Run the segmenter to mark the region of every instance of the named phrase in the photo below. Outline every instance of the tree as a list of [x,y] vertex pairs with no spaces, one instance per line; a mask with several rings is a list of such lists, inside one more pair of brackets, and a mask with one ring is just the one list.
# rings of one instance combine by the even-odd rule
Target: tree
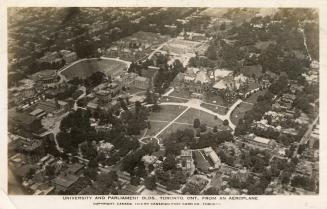
[[144,100],[146,103],[153,104],[154,103],[153,98],[154,100],[153,95],[152,93],[151,93],[149,89],[147,89],[146,93],[145,97],[146,96]]
[[218,128],[219,127],[215,126],[213,128],[213,133],[217,133],[218,132]]
[[197,117],[196,119],[194,119],[193,127],[195,128],[199,128],[200,126],[200,121]]
[[281,178],[281,183],[284,184],[288,184],[290,181],[291,173],[287,171],[283,171],[280,178]]
[[85,169],[84,174],[86,176],[93,180],[96,180],[97,176],[98,172],[97,174],[97,169],[92,167],[88,167],[90,168]]
[[28,179],[32,178],[33,174],[34,175],[36,171],[34,168],[30,168],[26,174],[26,178]]
[[226,28],[226,24],[224,23],[223,22],[220,26],[220,30],[224,31]]
[[155,168],[153,165],[154,164],[149,164],[148,167],[149,172],[151,173]]
[[81,145],[80,147],[83,157],[87,159],[94,159],[97,155],[97,151],[95,147],[94,147],[90,141],[87,142],[82,144]]
[[228,126],[229,124],[229,122],[226,118],[223,122],[224,127],[225,126]]
[[144,183],[146,188],[150,190],[154,190],[155,189],[157,185],[156,184],[156,178],[155,176],[151,176],[146,178]]
[[175,169],[176,169],[176,161],[174,156],[172,155],[168,155],[166,159],[165,159],[163,163],[163,167],[164,171]]
[[206,125],[207,124],[204,123],[200,124],[200,130],[201,132],[205,132],[207,129]]
[[206,195],[219,195],[219,189],[215,187],[210,187],[206,190],[205,190],[203,194]]
[[138,186],[140,184],[141,180],[139,176],[132,176],[130,181],[131,185]]
[[88,163],[88,167],[93,168],[97,168],[98,166],[98,164],[95,158],[91,158]]
[[208,59],[213,60],[217,60],[217,51],[215,47],[216,46],[210,45],[207,50],[207,55]]
[[50,177],[54,176],[55,172],[55,167],[51,165],[47,165],[45,168],[45,172],[46,176],[50,176]]

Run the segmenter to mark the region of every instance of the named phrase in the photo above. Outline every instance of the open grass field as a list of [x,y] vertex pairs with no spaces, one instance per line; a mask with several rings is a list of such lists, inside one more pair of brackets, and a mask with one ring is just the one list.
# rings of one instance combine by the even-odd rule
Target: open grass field
[[147,130],[146,136],[153,136],[157,134],[157,132],[158,132],[166,126],[169,122],[158,122],[150,121],[151,128]]
[[231,118],[230,118],[233,124],[237,125],[239,121],[239,119],[243,118],[244,115],[246,111],[250,110],[251,108],[252,110],[253,105],[245,103],[242,103],[238,105],[231,114]]
[[208,113],[192,108],[191,108],[183,114],[176,122],[192,124],[194,123],[194,119],[198,118],[199,119],[201,123],[203,123],[207,124],[208,127],[212,127],[217,126],[219,130],[224,130],[228,129],[228,127],[223,125],[221,120],[217,118],[216,120],[214,117],[214,116]]
[[162,97],[161,102],[172,102],[181,103],[185,103],[189,101],[186,99],[174,97],[168,96],[164,97]]
[[187,91],[185,91],[181,89],[181,90],[176,91],[178,90],[176,90],[172,92],[169,96],[179,97],[182,98],[187,99],[191,99],[190,93]]
[[166,121],[171,121],[175,118],[183,111],[187,108],[186,107],[173,105],[161,105],[161,110],[157,112],[151,112],[149,118],[149,120]]
[[170,124],[172,125],[170,126],[163,132],[157,137],[160,139],[164,139],[170,135],[172,133],[178,131],[176,130],[192,129],[193,129],[193,124],[187,125],[189,124],[185,124],[173,123],[174,124]]
[[222,115],[226,114],[226,113],[228,109],[224,107],[219,106],[211,104],[204,103],[201,103],[200,107],[201,106],[212,111]]
[[82,61],[71,66],[62,72],[62,76],[63,75],[69,80],[74,79],[72,78],[77,77],[83,79],[84,79],[90,76],[94,73],[99,71],[110,75],[115,76],[123,72],[126,68],[127,67],[125,63],[118,61],[114,60],[96,59],[91,59],[93,60],[88,60]]

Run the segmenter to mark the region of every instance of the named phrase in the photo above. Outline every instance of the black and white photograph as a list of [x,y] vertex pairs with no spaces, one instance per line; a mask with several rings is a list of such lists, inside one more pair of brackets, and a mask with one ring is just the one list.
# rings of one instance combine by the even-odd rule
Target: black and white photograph
[[95,196],[124,200],[123,197],[152,201],[177,200],[193,200],[192,205],[197,206],[197,200],[209,200],[232,197],[236,200],[276,197],[321,197],[322,178],[320,158],[327,157],[320,148],[320,119],[320,94],[324,91],[320,89],[321,41],[321,10],[317,7],[297,7],[291,7],[240,7],[180,6],[176,7],[142,6],[6,6],[6,63],[2,67],[7,88],[0,91],[6,93],[5,104],[1,114],[8,116],[2,121],[5,126],[6,159],[2,159],[8,170],[1,170],[7,177],[7,195],[25,197],[48,196],[85,199]]

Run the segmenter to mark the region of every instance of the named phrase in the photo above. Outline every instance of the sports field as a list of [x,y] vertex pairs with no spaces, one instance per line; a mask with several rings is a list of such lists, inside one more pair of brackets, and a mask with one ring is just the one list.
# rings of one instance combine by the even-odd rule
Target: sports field
[[69,80],[74,79],[72,78],[77,77],[83,79],[84,79],[90,76],[94,73],[99,71],[112,76],[116,76],[123,72],[127,67],[125,63],[118,61],[114,60],[98,59],[93,59],[91,60],[85,60],[77,63],[67,68],[66,70],[62,71],[62,75],[63,75]]

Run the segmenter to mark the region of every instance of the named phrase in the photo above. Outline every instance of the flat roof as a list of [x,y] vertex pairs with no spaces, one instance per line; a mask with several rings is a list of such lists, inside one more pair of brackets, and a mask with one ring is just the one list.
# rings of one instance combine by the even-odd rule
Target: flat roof
[[38,108],[29,113],[31,115],[35,116],[45,111],[43,110]]
[[267,144],[272,140],[265,138],[256,136],[257,137],[252,138],[254,139],[252,140],[260,143]]

